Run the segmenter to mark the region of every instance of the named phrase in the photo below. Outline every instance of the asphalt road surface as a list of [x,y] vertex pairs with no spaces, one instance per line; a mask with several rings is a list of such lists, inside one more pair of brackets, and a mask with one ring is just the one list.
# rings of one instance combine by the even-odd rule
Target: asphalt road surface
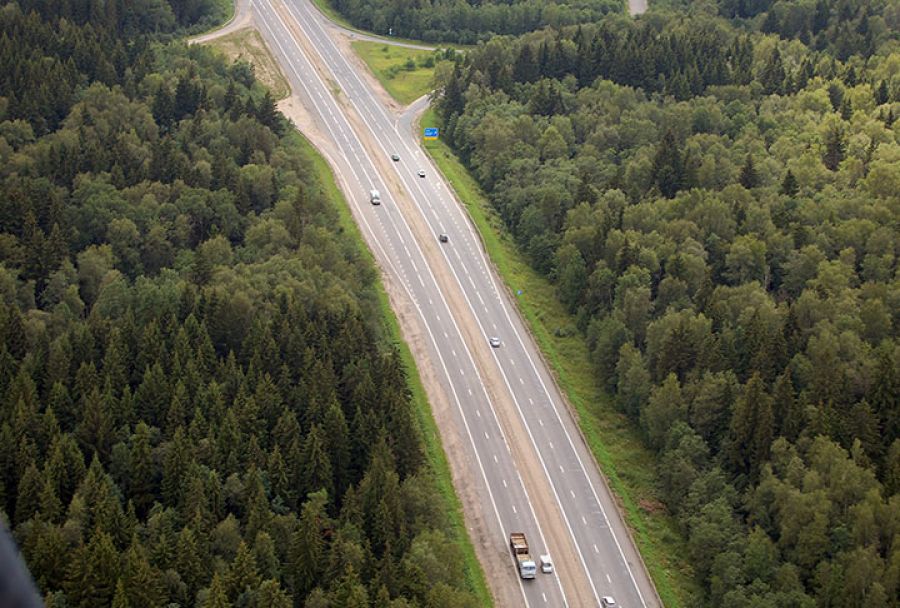
[[[464,212],[419,146],[418,135],[401,126],[359,72],[359,64],[346,58],[334,40],[334,27],[306,0],[251,0],[250,5],[257,26],[316,125],[339,153],[329,156],[363,232],[383,268],[399,282],[421,319],[445,391],[450,399],[459,435],[467,442],[488,541],[508,563],[508,583],[519,606],[598,606],[602,596],[611,595],[625,608],[659,606],[659,601],[615,503],[560,394],[514,308],[510,295],[501,287]],[[558,572],[524,582],[517,577],[507,538],[511,531],[525,531],[535,559],[545,552],[554,556]],[[382,205],[370,205],[369,190],[380,190]],[[502,341],[498,348],[488,344],[493,335]],[[449,236],[445,244],[438,240],[440,233]]]

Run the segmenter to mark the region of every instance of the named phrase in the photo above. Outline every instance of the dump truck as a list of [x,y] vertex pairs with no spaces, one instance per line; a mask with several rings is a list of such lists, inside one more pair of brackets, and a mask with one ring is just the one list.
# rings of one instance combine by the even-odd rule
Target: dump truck
[[536,570],[536,565],[530,554],[529,547],[525,534],[521,532],[514,532],[510,534],[510,546],[514,556],[517,561],[520,577],[523,579],[531,579],[535,578]]

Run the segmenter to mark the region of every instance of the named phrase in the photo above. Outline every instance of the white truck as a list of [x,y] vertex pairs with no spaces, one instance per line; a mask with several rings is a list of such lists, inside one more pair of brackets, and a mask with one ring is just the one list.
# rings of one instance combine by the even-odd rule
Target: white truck
[[379,191],[376,189],[372,189],[370,192],[370,201],[372,205],[381,205],[381,199]]
[[522,579],[534,579],[536,572],[536,566],[535,562],[530,555],[528,543],[524,533],[520,532],[514,532],[510,534],[510,546],[513,554],[518,564],[519,574]]

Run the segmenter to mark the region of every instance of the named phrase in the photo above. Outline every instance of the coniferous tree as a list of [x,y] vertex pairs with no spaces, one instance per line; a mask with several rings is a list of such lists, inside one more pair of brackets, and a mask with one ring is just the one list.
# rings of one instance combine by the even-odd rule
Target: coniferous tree
[[879,85],[874,92],[874,98],[877,105],[882,105],[888,102],[890,98],[887,84],[886,80],[882,79]]
[[318,425],[313,425],[308,433],[303,445],[300,464],[302,483],[301,487],[307,492],[315,492],[324,489],[328,495],[333,495],[333,472],[331,462],[325,447],[325,436]]
[[749,189],[755,188],[758,184],[758,175],[754,165],[752,156],[748,154],[745,159],[745,163],[742,168],[739,179],[739,183],[746,188]]
[[290,552],[290,559],[292,578],[292,591],[296,597],[304,597],[316,586],[321,576],[326,553],[325,532],[332,527],[325,508],[328,500],[327,494],[322,490],[308,496],[301,509],[299,526],[291,539]]
[[233,604],[228,599],[224,583],[219,575],[215,574],[206,595],[206,597],[202,604],[202,608],[231,608]]
[[782,93],[786,76],[779,49],[776,47],[769,58],[760,75],[760,82],[767,93]]
[[768,457],[770,446],[773,438],[774,424],[771,399],[767,393],[759,375],[755,374],[748,382],[742,394],[735,402],[726,445],[726,456],[729,466],[735,473],[746,476],[751,480],[755,479],[762,465]]
[[195,596],[206,576],[208,566],[202,561],[199,545],[194,532],[190,526],[185,526],[179,533],[176,545],[176,569],[187,588],[187,597],[191,598]]
[[840,127],[835,125],[830,128],[826,134],[825,139],[825,147],[823,157],[823,163],[830,171],[836,171],[844,158],[845,148],[844,134]]
[[776,422],[777,433],[791,441],[795,441],[805,426],[803,418],[804,414],[796,397],[789,370],[785,370],[777,379],[774,386],[772,396],[774,418]]
[[799,190],[799,186],[795,177],[790,168],[786,173],[782,182],[780,192],[789,197],[796,196]]
[[538,78],[540,68],[533,54],[532,46],[528,44],[523,44],[516,59],[513,69],[513,78],[516,82],[529,83],[536,81]]
[[667,130],[664,134],[655,156],[651,174],[655,184],[666,198],[671,198],[686,185],[686,176],[683,155],[672,130]]
[[144,548],[137,538],[132,538],[131,544],[125,554],[122,568],[120,581],[124,583],[125,590],[129,605],[133,608],[146,608],[161,605],[165,596],[160,579],[162,574],[152,567]]
[[254,590],[261,584],[254,555],[251,549],[242,541],[239,546],[224,581],[227,595],[235,600],[243,594]]

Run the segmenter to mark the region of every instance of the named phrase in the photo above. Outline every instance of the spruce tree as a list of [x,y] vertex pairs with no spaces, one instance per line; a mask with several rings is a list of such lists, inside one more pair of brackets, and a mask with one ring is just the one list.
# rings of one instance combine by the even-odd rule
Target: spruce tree
[[327,439],[318,425],[313,425],[304,442],[301,455],[301,465],[302,487],[304,492],[315,492],[319,490],[325,490],[329,496],[333,496],[333,471],[326,447]]
[[745,484],[756,479],[761,466],[767,460],[774,432],[774,423],[771,400],[759,375],[755,373],[744,387],[742,394],[734,404],[728,436],[724,447],[727,464],[734,473],[743,477]]
[[232,608],[233,604],[228,599],[225,589],[225,585],[219,574],[215,574],[211,582],[201,608]]
[[775,383],[772,396],[773,408],[778,434],[791,441],[795,441],[805,426],[803,417],[804,413],[796,397],[795,390],[791,378],[790,370],[786,369],[778,378]]
[[677,142],[673,131],[669,129],[665,133],[656,152],[651,173],[652,179],[665,198],[672,198],[685,184],[685,167],[681,150]]
[[301,508],[299,525],[291,538],[290,549],[290,557],[291,589],[295,597],[304,597],[319,583],[323,568],[327,548],[325,540],[325,533],[332,526],[326,511],[328,496],[323,490],[309,495]]
[[201,557],[199,546],[195,533],[190,526],[186,526],[179,532],[176,544],[176,554],[175,563],[176,569],[187,588],[187,597],[193,598],[206,578],[208,569],[208,562]]
[[242,540],[234,557],[224,581],[227,595],[235,601],[243,594],[255,590],[261,583],[253,551]]
[[165,596],[161,580],[161,573],[151,566],[146,551],[136,536],[131,539],[131,544],[125,554],[121,575],[130,606],[134,608],[150,608],[161,605]]
[[799,190],[799,186],[795,177],[789,168],[781,184],[780,192],[789,197],[794,197]]
[[890,98],[887,84],[886,80],[882,79],[878,87],[874,92],[874,98],[877,105],[882,105],[888,102]]
[[845,148],[844,134],[841,128],[834,124],[825,135],[825,148],[823,156],[823,163],[830,171],[836,171],[844,158]]
[[755,188],[758,184],[758,176],[754,164],[752,155],[748,153],[746,156],[745,163],[742,168],[739,179],[739,183],[745,188],[750,189]]

